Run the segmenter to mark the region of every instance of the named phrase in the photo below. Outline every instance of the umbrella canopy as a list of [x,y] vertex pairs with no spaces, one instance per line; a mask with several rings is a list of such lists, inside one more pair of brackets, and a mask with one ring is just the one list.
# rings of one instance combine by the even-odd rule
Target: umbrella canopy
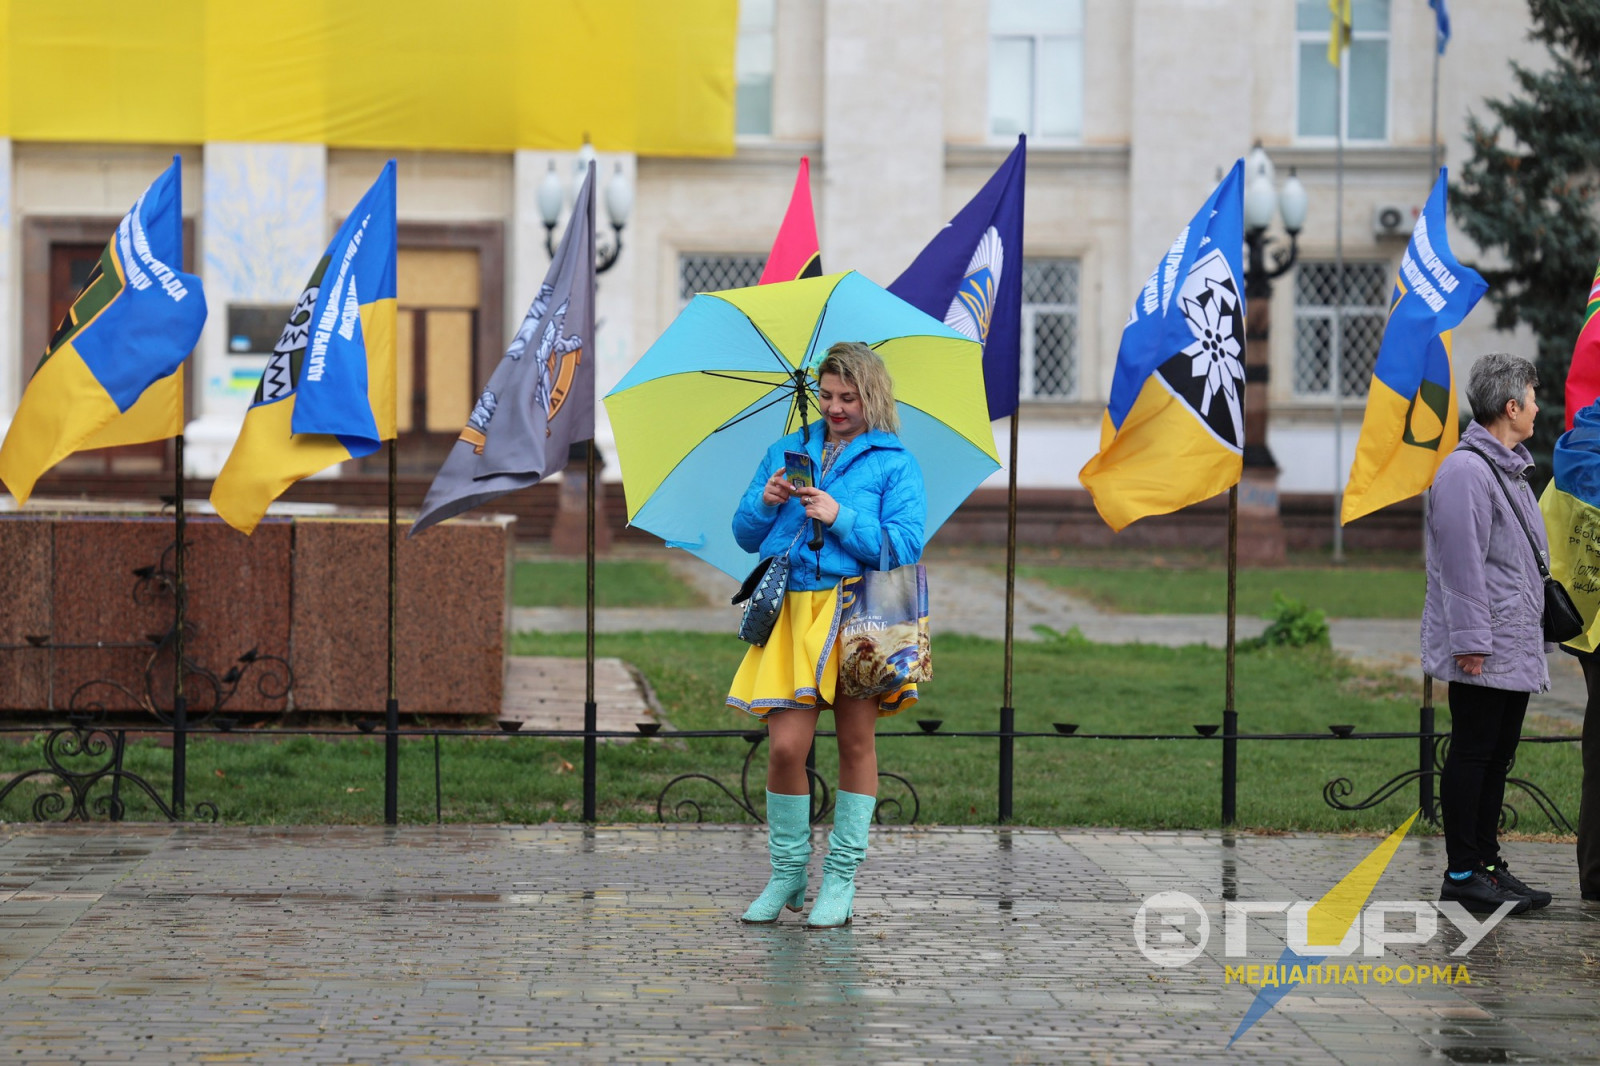
[[757,560],[733,541],[731,518],[766,448],[801,425],[803,415],[816,418],[815,371],[832,343],[862,341],[877,350],[892,376],[901,425],[900,438],[922,466],[928,499],[927,533],[930,537],[974,488],[999,467],[986,406],[980,345],[853,272],[697,295],[604,400],[612,422],[630,522],[694,554],[733,577],[742,578]]

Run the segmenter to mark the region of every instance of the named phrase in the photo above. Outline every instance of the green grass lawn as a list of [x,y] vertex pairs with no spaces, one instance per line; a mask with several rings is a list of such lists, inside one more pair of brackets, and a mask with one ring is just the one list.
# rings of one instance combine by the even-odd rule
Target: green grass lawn
[[[1409,568],[1299,566],[1271,569],[1240,569],[1237,578],[1238,613],[1257,617],[1271,610],[1274,591],[1324,611],[1328,617],[1390,618],[1420,618],[1426,585],[1421,563]],[[1036,563],[1017,566],[1019,577],[1045,582],[1109,610],[1128,613],[1172,614],[1221,613],[1226,610],[1226,569],[1217,565],[1177,568],[1150,566],[1139,568]]]
[[[1051,735],[1017,741],[1014,808],[1020,824],[1203,828],[1219,824],[1219,740],[1111,741]],[[1193,735],[1192,725],[1221,721],[1223,660],[1217,649],[1108,646],[1063,640],[1016,646],[1014,698],[1018,729],[1050,732],[1053,721],[1076,722],[1080,733],[1128,732]],[[382,820],[382,737],[356,735],[347,739],[195,740],[189,749],[189,799],[216,803],[227,823],[377,823]],[[936,677],[920,705],[879,725],[884,734],[879,743],[880,769],[909,778],[921,797],[920,823],[986,824],[996,817],[997,740],[916,734],[915,718],[943,719],[945,732],[995,729],[997,724],[1003,649],[997,641],[941,635],[935,641]],[[1331,778],[1350,778],[1358,799],[1415,763],[1415,740],[1244,741],[1240,744],[1238,810],[1241,826],[1269,830],[1375,831],[1394,827],[1414,810],[1416,789],[1410,785],[1369,812],[1339,812],[1324,805],[1322,788]],[[1418,693],[1394,679],[1361,671],[1325,651],[1277,649],[1246,653],[1238,659],[1237,707],[1243,732],[1327,732],[1328,724],[1348,723],[1363,731],[1416,729]],[[580,817],[581,743],[498,736],[441,741],[444,818],[449,821],[527,823]],[[758,727],[752,718],[724,708],[721,700],[744,646],[723,635],[650,633],[597,636],[599,655],[624,657],[648,675],[671,723],[679,729]],[[663,737],[599,746],[599,817],[605,821],[654,821],[657,795],[673,776],[694,772],[711,774],[738,791],[738,774],[749,745],[740,738],[684,740]],[[1523,745],[1514,772],[1539,784],[1575,819],[1580,772],[1576,743]],[[434,741],[424,738],[402,744],[400,817],[406,823],[434,819]],[[131,746],[127,763],[167,794],[171,753],[146,742]],[[741,816],[713,785],[702,781],[678,786],[671,798],[697,800],[710,820],[739,821]],[[582,655],[583,634],[516,637],[519,654]],[[37,742],[0,741],[0,777],[42,764]],[[1515,788],[1507,796],[1521,814],[1520,831],[1545,832],[1553,827]],[[0,806],[0,819],[25,820],[35,789],[26,783]],[[819,743],[819,770],[828,782],[837,779],[832,745]],[[153,807],[126,791],[130,818],[158,818]],[[762,796],[764,760],[752,765],[751,794]],[[1542,719],[1530,723],[1529,732],[1558,728]]]
[[[705,605],[695,590],[678,579],[666,563],[652,560],[597,560],[595,582],[597,607],[697,607]],[[586,564],[581,560],[519,560],[513,566],[512,605],[524,607],[582,607],[586,601]]]

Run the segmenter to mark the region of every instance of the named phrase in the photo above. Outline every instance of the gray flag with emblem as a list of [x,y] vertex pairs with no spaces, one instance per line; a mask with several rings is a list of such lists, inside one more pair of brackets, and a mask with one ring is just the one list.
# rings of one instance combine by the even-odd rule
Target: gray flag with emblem
[[594,251],[595,167],[591,162],[565,234],[530,309],[468,417],[467,422],[431,486],[409,535],[513,491],[531,486],[564,468],[572,443],[593,439],[595,383],[594,318],[595,268]]

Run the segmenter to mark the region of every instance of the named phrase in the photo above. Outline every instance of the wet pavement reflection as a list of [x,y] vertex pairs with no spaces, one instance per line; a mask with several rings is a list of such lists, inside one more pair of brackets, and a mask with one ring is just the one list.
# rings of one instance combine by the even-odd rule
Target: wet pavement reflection
[[[736,917],[765,880],[764,834],[753,827],[559,827],[273,828],[124,826],[0,826],[0,1062],[588,1062],[1133,1063],[1231,1061],[1476,1063],[1594,1061],[1600,1025],[1600,914],[1579,909],[1570,844],[1519,843],[1510,851],[1520,876],[1557,893],[1550,909],[1506,920],[1459,958],[1464,936],[1443,916],[1425,941],[1369,945],[1333,963],[1368,967],[1373,980],[1301,983],[1228,1046],[1257,993],[1228,968],[1276,966],[1286,941],[1284,913],[1252,912],[1240,929],[1247,953],[1229,955],[1227,901],[1317,901],[1379,843],[1373,838],[1067,830],[898,828],[875,833],[849,929],[807,932],[792,913],[772,927],[741,926]],[[1437,838],[1405,840],[1371,899],[1432,901],[1443,857]],[[1186,965],[1160,966],[1137,946],[1134,919],[1150,896],[1184,892],[1204,915],[1151,920],[1146,941],[1176,949],[1207,940]]]

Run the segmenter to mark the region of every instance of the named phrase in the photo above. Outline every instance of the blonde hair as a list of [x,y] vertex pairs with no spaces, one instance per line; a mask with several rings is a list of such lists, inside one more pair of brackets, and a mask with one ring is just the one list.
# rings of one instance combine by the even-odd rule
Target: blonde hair
[[832,345],[817,371],[818,382],[824,374],[833,374],[854,388],[861,400],[863,415],[867,429],[899,433],[899,418],[893,394],[893,380],[881,358],[870,346],[860,342],[842,341]]

